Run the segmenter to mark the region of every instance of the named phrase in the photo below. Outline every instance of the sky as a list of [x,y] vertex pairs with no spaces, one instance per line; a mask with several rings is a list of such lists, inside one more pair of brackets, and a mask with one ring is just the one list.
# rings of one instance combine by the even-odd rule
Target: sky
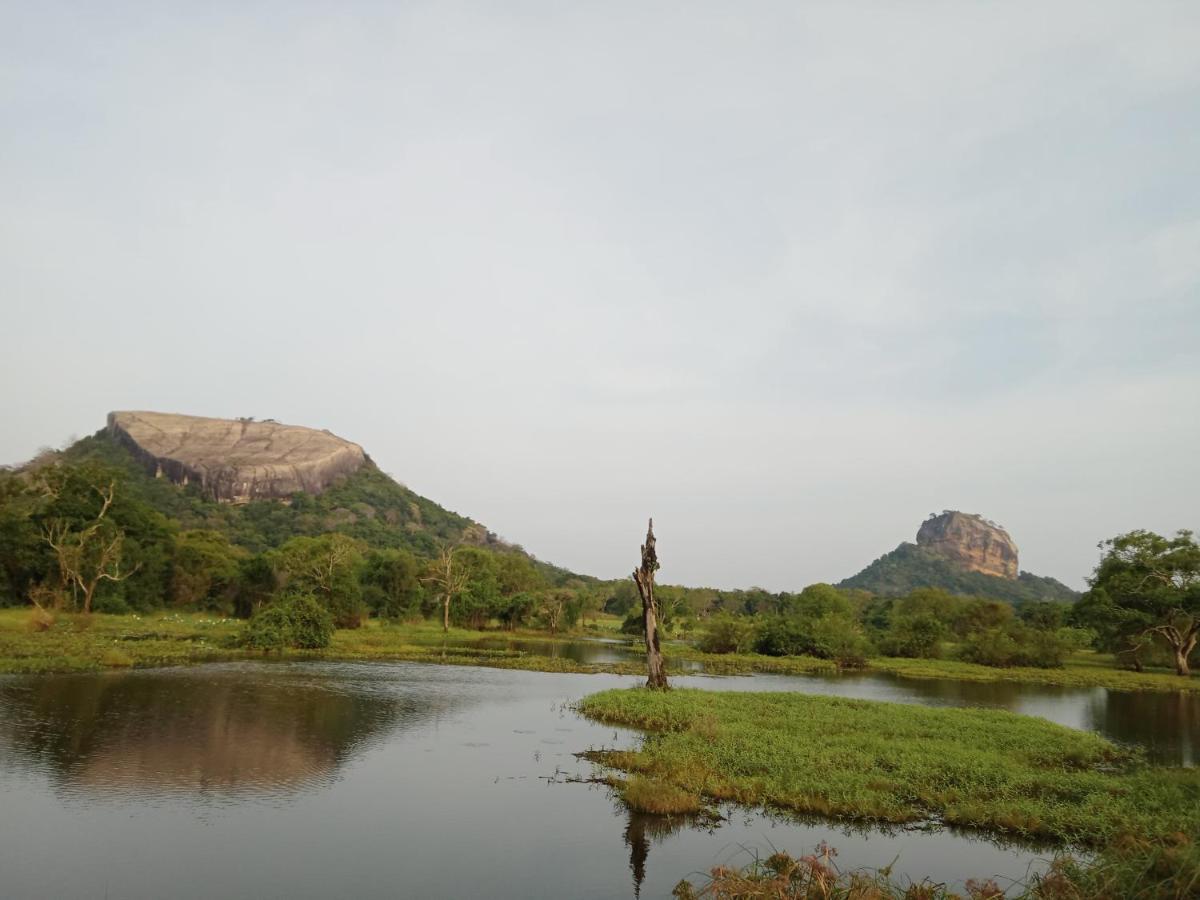
[[1099,557],[1097,542],[1132,529],[1200,528],[1200,4],[1192,2],[849,2],[289,3],[0,3],[0,461],[13,463],[101,428],[113,408],[266,418],[327,429],[361,444],[396,479],[548,560],[580,572],[614,578],[633,571],[648,515],[654,515],[664,582],[786,590],[847,577],[914,534],[927,514],[949,508],[981,513],[1007,527],[1021,550],[1021,568],[1081,587]]

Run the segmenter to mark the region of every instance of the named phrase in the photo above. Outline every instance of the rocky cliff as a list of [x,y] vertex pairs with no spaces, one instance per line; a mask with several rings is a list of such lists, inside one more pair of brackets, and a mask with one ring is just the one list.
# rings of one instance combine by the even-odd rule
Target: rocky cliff
[[1017,547],[1004,529],[978,515],[948,510],[924,521],[917,534],[917,545],[965,569],[1008,579],[1017,579],[1019,571]]
[[140,411],[117,411],[108,414],[108,432],[156,474],[182,486],[197,481],[209,498],[238,503],[258,499],[285,499],[299,492],[318,495],[339,477],[354,473],[368,461],[362,447],[322,430],[247,419],[219,419]]
[[962,595],[986,597],[1018,604],[1045,600],[1070,602],[1079,595],[1056,579],[1018,571],[1017,549],[1007,531],[979,516],[952,511],[929,517],[920,527],[916,544],[906,542],[875,560],[855,575],[840,582],[837,587],[865,590],[880,596],[901,596],[920,588],[936,588]]

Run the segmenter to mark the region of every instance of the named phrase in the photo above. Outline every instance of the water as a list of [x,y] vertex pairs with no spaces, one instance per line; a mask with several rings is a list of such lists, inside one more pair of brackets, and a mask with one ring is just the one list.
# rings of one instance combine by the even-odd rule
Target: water
[[[835,675],[788,676],[758,675],[748,685],[757,690],[793,691],[932,706],[958,706],[997,708],[1039,717],[1076,729],[1092,731],[1121,744],[1142,748],[1150,761],[1160,765],[1193,766],[1200,762],[1200,694],[1179,692],[1121,692],[1099,688],[1077,688],[1014,682],[984,683],[943,679],[910,679],[884,673],[852,672]],[[530,655],[560,657],[584,664],[606,664],[641,660],[644,651],[632,643],[596,640],[552,642],[499,638],[460,643],[464,646],[521,651]],[[673,671],[702,671],[702,664],[683,660],[672,661],[667,647],[668,662]],[[717,690],[724,682],[703,682]]]
[[[722,863],[746,863],[747,849],[807,852],[822,840],[837,848],[843,868],[880,867],[899,857],[895,872],[917,878],[932,873],[957,884],[969,877],[1024,878],[1046,854],[953,832],[855,830],[728,809],[730,820],[708,829],[629,815],[602,786],[569,781],[592,773],[574,754],[583,749],[632,745],[637,735],[585,721],[568,704],[591,692],[639,680],[620,676],[557,674],[415,664],[231,663],[184,669],[0,679],[0,894],[7,898],[315,897],[394,896],[524,898],[666,897],[677,880]],[[675,683],[731,689],[773,689],[779,679],[690,677]]]

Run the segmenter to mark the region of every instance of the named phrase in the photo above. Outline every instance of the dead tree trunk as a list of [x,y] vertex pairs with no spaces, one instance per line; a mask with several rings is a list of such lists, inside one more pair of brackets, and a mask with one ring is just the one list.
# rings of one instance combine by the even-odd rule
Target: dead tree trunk
[[660,646],[659,623],[659,611],[654,595],[654,578],[659,566],[656,553],[652,519],[650,519],[645,543],[641,548],[641,567],[632,573],[642,601],[644,633],[646,642],[648,675],[647,687],[665,690],[669,688]]

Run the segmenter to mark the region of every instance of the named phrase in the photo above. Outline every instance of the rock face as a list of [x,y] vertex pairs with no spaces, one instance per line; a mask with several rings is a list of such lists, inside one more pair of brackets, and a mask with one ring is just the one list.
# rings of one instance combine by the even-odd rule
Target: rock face
[[195,480],[212,499],[235,503],[258,499],[285,499],[298,492],[319,494],[337,478],[355,472],[368,460],[362,448],[329,432],[268,421],[208,418],[140,411],[121,411],[108,414],[108,431],[127,446],[154,474],[185,485]]
[[966,569],[1008,579],[1017,579],[1019,570],[1017,547],[1004,529],[978,515],[947,510],[922,522],[916,540],[918,545]]

